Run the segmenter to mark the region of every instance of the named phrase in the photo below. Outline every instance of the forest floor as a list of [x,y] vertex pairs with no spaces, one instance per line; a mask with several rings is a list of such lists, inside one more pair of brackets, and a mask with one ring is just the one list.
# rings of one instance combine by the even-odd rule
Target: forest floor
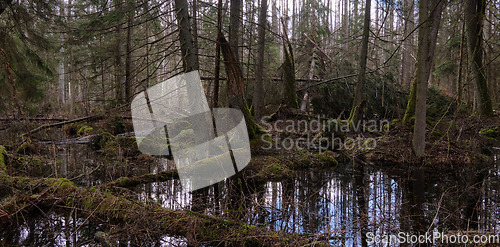
[[428,127],[426,138],[426,151],[424,156],[420,159],[416,158],[412,151],[412,131],[408,125],[397,124],[391,127],[387,133],[380,137],[376,148],[364,154],[366,160],[376,164],[380,164],[396,166],[428,166],[431,170],[444,171],[461,167],[474,166],[492,162],[492,148],[500,146],[500,119],[498,116],[492,117],[486,117],[470,116],[447,121],[439,124],[435,128]]
[[[357,128],[364,131],[351,131],[341,127],[332,136],[331,131],[319,127],[320,131],[315,131],[314,122],[321,122],[327,125],[329,120],[318,118],[313,116],[297,115],[291,117],[288,113],[288,116],[281,116],[264,125],[271,126],[269,136],[278,140],[273,140],[273,147],[280,146],[275,143],[283,142],[278,153],[294,156],[298,153],[309,153],[309,157],[313,153],[320,157],[333,157],[344,161],[349,160],[376,165],[400,167],[414,166],[419,167],[424,166],[437,171],[444,171],[460,167],[474,166],[492,162],[492,147],[500,147],[500,117],[459,116],[453,119],[442,119],[427,125],[426,144],[426,151],[424,156],[420,158],[415,157],[412,150],[412,126],[408,124],[401,124],[399,120],[375,122],[385,124],[384,126]],[[313,150],[298,149],[286,150],[286,137],[295,140],[300,138],[307,139],[312,134],[315,138],[316,144],[309,145],[317,148]],[[321,146],[321,138],[330,138],[336,134],[345,143],[344,147],[337,145]],[[299,127],[297,131],[287,131],[287,126]],[[347,148],[346,140],[355,141],[351,148]],[[313,124],[307,126],[301,125],[299,121],[308,121]],[[264,147],[251,147],[255,154],[259,154],[259,149]],[[261,138],[266,145],[271,142]],[[340,120],[335,120],[335,124],[343,122]],[[293,122],[285,124],[291,118]],[[364,121],[368,126],[371,121]],[[329,145],[335,142],[330,140]],[[359,139],[361,143],[355,143]]]

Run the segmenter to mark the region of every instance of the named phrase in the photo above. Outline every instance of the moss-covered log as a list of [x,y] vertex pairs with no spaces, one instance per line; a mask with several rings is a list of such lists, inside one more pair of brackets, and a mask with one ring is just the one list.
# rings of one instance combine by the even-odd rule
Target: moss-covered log
[[103,219],[126,222],[153,232],[166,233],[173,235],[190,237],[195,236],[198,241],[213,244],[220,244],[262,246],[280,245],[295,246],[307,244],[310,240],[306,237],[295,234],[273,231],[265,228],[222,219],[185,210],[181,211],[176,211],[129,200],[95,188],[85,189],[74,185],[71,181],[62,178],[58,179],[49,178],[43,179],[32,179],[21,177],[10,177],[6,180],[2,178],[2,183],[8,182],[16,185],[17,188],[33,188],[23,195],[19,195],[7,203],[2,204],[0,208],[12,217],[16,213],[28,211],[37,208],[60,206],[64,208],[74,208]]

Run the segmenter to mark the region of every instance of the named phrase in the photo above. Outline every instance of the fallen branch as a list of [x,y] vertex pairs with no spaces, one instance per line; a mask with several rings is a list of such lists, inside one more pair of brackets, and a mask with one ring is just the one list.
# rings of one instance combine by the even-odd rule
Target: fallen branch
[[66,121],[55,123],[43,125],[36,128],[28,132],[23,134],[23,136],[30,135],[42,130],[55,127],[64,126],[64,125],[78,122],[94,120],[98,120],[103,118],[103,116],[99,115],[91,115],[93,116],[84,117],[76,119]]
[[154,174],[148,174],[140,176],[132,177],[122,177],[114,181],[101,185],[103,187],[120,187],[127,188],[134,187],[141,184],[145,184],[153,182],[162,182],[175,179],[179,179],[177,168],[172,170],[164,171]]
[[[69,119],[61,118],[47,118],[35,117],[31,118],[30,117],[26,118],[30,121],[66,121]],[[5,118],[0,118],[0,121],[6,121],[4,122],[12,121],[16,121],[20,120],[13,117],[3,117]]]

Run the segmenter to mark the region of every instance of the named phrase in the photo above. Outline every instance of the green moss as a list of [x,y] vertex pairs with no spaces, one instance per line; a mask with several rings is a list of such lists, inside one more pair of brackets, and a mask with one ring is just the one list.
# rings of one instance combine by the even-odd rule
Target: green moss
[[433,137],[435,137],[437,138],[443,136],[443,133],[439,130],[437,129],[432,133]]
[[289,166],[293,169],[308,168],[312,166],[313,162],[313,161],[309,155],[309,152],[305,150],[298,150],[295,155],[297,155],[289,162],[291,162],[291,166]]
[[92,127],[86,125],[82,125],[77,132],[77,135],[80,136],[86,136],[90,135],[90,134],[93,129]]
[[76,123],[71,123],[73,124],[68,124],[64,126],[64,131],[67,135],[71,136],[75,136],[77,134],[79,127]]
[[486,128],[482,128],[479,132],[480,136],[481,136],[488,139],[494,140],[498,140],[500,136],[500,127],[497,126],[497,127],[490,129]]
[[120,177],[120,178],[116,180],[116,184],[119,185],[117,186],[127,184],[130,180],[128,177]]
[[115,138],[115,136],[108,132],[102,132],[102,133],[94,137],[91,142],[91,145],[93,149],[98,150],[109,151],[113,151],[113,146],[115,150],[118,144]]
[[259,178],[264,179],[283,179],[289,177],[293,175],[293,171],[285,164],[283,163],[278,159],[274,157],[266,157],[260,162],[264,162],[262,169],[261,169],[257,175]]
[[24,154],[29,155],[27,154],[32,154],[36,153],[36,149],[35,145],[29,142],[24,142],[24,143],[20,145],[16,151],[16,152],[20,154]]
[[126,136],[120,136],[116,137],[116,144],[121,147],[122,153],[123,155],[127,157],[136,157],[140,155],[141,153],[139,149],[138,148],[137,142],[135,136],[130,137]]
[[4,146],[0,145],[0,174],[5,174],[6,176],[6,164],[5,159],[7,155],[7,154],[6,150]]
[[325,165],[329,167],[336,167],[338,164],[338,162],[333,155],[334,155],[334,153],[330,151],[319,153],[314,155],[320,160],[321,164]]
[[93,205],[93,201],[91,197],[86,197],[88,198],[84,198],[82,204],[82,208],[85,209],[91,209]]
[[120,116],[114,116],[111,121],[110,123],[110,127],[113,134],[117,135],[125,132],[126,128],[125,122],[124,122],[122,117]]
[[[76,189],[77,187],[74,183],[66,178],[61,178],[57,179],[50,179],[48,182],[52,182],[52,183],[51,187],[54,189],[60,189],[64,190],[71,189]],[[53,181],[49,181],[51,180]]]
[[311,158],[310,158],[308,154],[304,154],[306,155],[302,155],[299,159],[299,163],[303,166],[310,166],[313,162]]
[[15,162],[11,162],[13,163],[12,166],[20,169],[24,169],[28,167],[36,166],[40,166],[45,164],[47,163],[38,156],[21,156],[11,159]]

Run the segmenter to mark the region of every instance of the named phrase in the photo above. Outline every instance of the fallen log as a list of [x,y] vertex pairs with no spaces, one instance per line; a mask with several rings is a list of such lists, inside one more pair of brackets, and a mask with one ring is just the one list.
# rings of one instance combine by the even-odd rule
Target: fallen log
[[[64,118],[49,118],[35,117],[29,118],[28,116],[27,120],[30,121],[68,121],[68,119]],[[5,118],[0,118],[0,121],[6,121],[4,122],[15,121],[20,121],[19,119],[11,117],[3,117]]]
[[[201,244],[229,246],[297,246],[310,245],[313,241],[315,246],[327,246],[326,242],[318,244],[317,239],[310,236],[271,230],[261,226],[250,225],[217,216],[208,215],[186,210],[173,210],[160,207],[156,204],[148,204],[112,194],[106,187],[113,186],[129,186],[133,184],[130,180],[121,179],[102,186],[87,188],[82,188],[65,178],[37,178],[8,176],[4,160],[5,152],[0,145],[0,187],[12,188],[16,192],[7,199],[0,202],[0,221],[10,221],[28,212],[38,210],[62,210],[71,211],[78,210],[78,214],[88,218],[92,217],[105,223],[112,224],[133,226],[138,235],[143,232],[159,238],[167,234],[174,236],[183,236],[191,242],[187,244],[197,246]],[[153,179],[159,176],[164,178],[176,175],[176,169],[156,175],[144,175],[141,179]],[[115,241],[120,240],[115,238],[108,236]],[[134,234],[128,231],[127,235]]]

